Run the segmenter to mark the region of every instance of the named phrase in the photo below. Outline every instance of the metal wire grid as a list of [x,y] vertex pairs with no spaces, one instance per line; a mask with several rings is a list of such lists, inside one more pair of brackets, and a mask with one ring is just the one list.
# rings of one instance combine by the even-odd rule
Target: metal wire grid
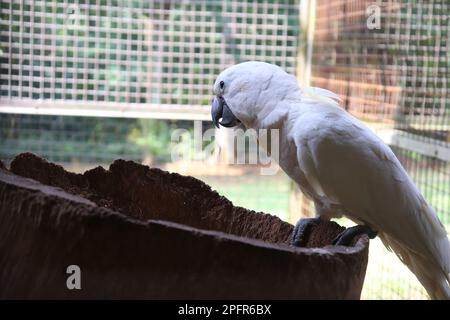
[[[344,97],[346,109],[360,118],[394,130],[395,136],[405,142],[392,146],[394,151],[424,195],[437,211],[443,223],[449,228],[450,212],[450,95],[449,53],[450,39],[450,3],[446,1],[372,1],[354,0],[350,1],[334,0],[330,1],[317,1],[316,24],[313,47],[312,84],[333,90]],[[372,251],[363,296],[367,298],[425,298],[426,294],[417,281],[397,260],[375,244]],[[367,17],[375,11],[366,9],[373,4],[380,8],[380,29],[370,30],[367,26]]]
[[[9,106],[16,110],[23,106],[37,107],[47,103],[65,114],[111,116],[133,108],[135,116],[150,110],[159,117],[170,119],[205,119],[197,105],[209,105],[212,83],[219,72],[228,65],[247,60],[257,59],[279,64],[291,72],[295,72],[298,30],[298,0],[272,1],[268,0],[250,1],[121,1],[22,1],[1,1],[0,107]],[[1,114],[0,118],[3,130],[0,152],[2,158],[9,159],[18,152],[27,150],[37,152],[57,161],[108,161],[124,155],[136,155],[136,149],[131,150],[127,139],[116,134],[137,126],[132,120],[115,123],[117,130],[112,130],[109,138],[102,135],[93,138],[89,128],[102,126],[109,127],[113,119],[95,120],[86,118],[9,115]],[[116,143],[114,148],[102,148],[101,144],[110,145],[112,136]],[[161,111],[168,109],[173,111],[163,115]],[[92,144],[90,140],[99,142]]]
[[112,0],[68,1],[6,1],[1,2],[1,97],[3,101],[31,99],[93,101],[104,104],[110,102],[131,104],[138,103],[150,103],[166,105],[209,105],[212,84],[217,74],[226,66],[242,61],[255,59],[276,63],[291,72],[295,71],[298,30],[298,0],[272,1],[167,1],[116,1]]
[[[449,68],[450,28],[450,3],[446,1],[358,1],[338,1],[318,1],[316,28],[314,42],[314,52],[318,53],[313,56],[313,82],[332,89],[344,96],[347,109],[360,117],[370,120],[395,122],[396,128],[429,132],[421,134],[447,143],[450,124],[449,112],[450,108],[449,92],[450,80]],[[367,8],[374,4],[379,6],[381,15],[380,29],[369,30],[367,26]]]

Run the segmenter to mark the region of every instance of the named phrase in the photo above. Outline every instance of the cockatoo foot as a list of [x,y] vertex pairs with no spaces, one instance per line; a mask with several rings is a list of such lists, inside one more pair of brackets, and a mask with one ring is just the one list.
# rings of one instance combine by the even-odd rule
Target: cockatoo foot
[[357,225],[346,229],[333,240],[333,245],[349,246],[354,238],[359,235],[362,234],[367,234],[370,239],[372,239],[376,237],[377,236],[377,232],[372,230],[370,227],[363,225]]
[[293,231],[291,244],[294,246],[301,247],[304,242],[304,237],[306,229],[310,227],[311,225],[315,225],[319,224],[320,220],[320,216],[315,218],[303,218],[298,221]]

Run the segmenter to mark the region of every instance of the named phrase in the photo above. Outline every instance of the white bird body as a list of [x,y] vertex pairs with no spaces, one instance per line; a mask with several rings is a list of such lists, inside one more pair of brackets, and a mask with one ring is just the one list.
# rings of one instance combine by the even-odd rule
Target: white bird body
[[[366,225],[376,231],[387,248],[392,249],[417,277],[433,299],[450,299],[450,244],[445,230],[432,207],[425,200],[389,147],[364,124],[332,102],[337,96],[324,89],[302,89],[298,87],[296,79],[275,66],[259,62],[247,62],[229,68],[218,77],[214,89],[215,93],[222,96],[233,113],[247,128],[262,129],[280,129],[279,165],[298,185],[302,192],[314,201],[317,215],[329,219],[344,215],[358,224]],[[220,81],[224,81],[224,88],[217,88]]]

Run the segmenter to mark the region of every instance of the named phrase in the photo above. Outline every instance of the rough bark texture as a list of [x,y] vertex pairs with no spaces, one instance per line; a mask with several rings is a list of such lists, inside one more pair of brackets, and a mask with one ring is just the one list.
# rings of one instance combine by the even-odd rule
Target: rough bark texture
[[[199,180],[150,168],[129,161],[117,160],[106,170],[99,167],[81,174],[71,173],[30,153],[19,155],[12,161],[10,171],[0,168],[0,298],[212,298],[359,299],[368,259],[368,239],[364,236],[357,239],[353,247],[335,247],[330,245],[333,238],[344,229],[333,222],[324,222],[309,230],[304,249],[288,246],[293,226],[271,215],[258,213],[237,207]],[[79,265],[82,272],[82,290],[67,290],[66,285],[66,267],[73,264]]]

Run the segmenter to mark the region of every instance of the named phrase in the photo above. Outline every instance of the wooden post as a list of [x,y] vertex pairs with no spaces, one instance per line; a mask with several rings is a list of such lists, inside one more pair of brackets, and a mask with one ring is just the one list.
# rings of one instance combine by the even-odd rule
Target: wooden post
[[[311,79],[311,65],[313,50],[313,44],[315,21],[316,0],[302,0],[300,3],[299,29],[297,63],[297,70],[296,75],[301,86],[309,86]],[[302,194],[295,182],[291,181],[290,186],[290,191],[288,217],[288,221],[295,224],[299,218],[307,216],[308,217],[314,215],[314,209],[311,201]]]

